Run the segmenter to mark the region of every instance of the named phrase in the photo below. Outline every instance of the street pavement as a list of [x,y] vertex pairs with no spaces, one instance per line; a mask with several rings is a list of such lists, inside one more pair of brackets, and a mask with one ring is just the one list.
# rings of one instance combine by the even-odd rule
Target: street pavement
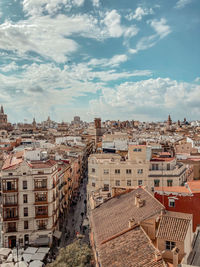
[[84,234],[84,241],[89,242],[88,231],[83,232],[82,225],[83,221],[86,217],[87,214],[86,211],[87,204],[84,203],[84,200],[87,200],[86,191],[86,182],[87,184],[86,177],[85,177],[82,184],[80,184],[79,191],[80,193],[78,199],[77,204],[71,208],[69,213],[68,213],[67,217],[64,222],[63,226],[61,239],[60,243],[60,247],[64,247],[72,243],[77,238],[76,233]]

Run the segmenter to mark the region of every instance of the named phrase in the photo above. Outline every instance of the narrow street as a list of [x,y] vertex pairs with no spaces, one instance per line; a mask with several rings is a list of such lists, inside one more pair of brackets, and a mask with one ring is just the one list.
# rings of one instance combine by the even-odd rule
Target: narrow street
[[86,213],[86,209],[87,205],[86,202],[87,198],[86,193],[86,187],[87,181],[86,177],[84,177],[83,182],[80,186],[79,191],[80,193],[78,198],[77,196],[77,204],[72,207],[71,208],[69,213],[65,221],[63,226],[61,239],[60,242],[60,247],[64,247],[72,243],[77,238],[76,234],[78,233],[84,236],[83,240],[89,243],[88,230],[84,231],[82,224],[87,215]]

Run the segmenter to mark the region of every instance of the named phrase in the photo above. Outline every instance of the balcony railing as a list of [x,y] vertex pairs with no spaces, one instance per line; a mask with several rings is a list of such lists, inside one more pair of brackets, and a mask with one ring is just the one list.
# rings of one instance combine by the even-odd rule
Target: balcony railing
[[47,186],[35,186],[34,189],[36,191],[40,191],[47,190]]
[[17,232],[17,228],[15,227],[10,227],[6,229],[7,234],[8,233],[13,232]]
[[3,193],[7,193],[18,192],[18,188],[16,187],[9,188],[3,187]]
[[19,219],[18,214],[17,216],[15,215],[16,216],[11,216],[7,217],[9,216],[4,216],[3,219],[5,221],[14,221]]
[[47,226],[45,225],[39,225],[38,228],[38,230],[46,230],[47,228]]
[[48,218],[48,213],[36,213],[35,218]]
[[3,206],[6,207],[13,206],[17,206],[18,205],[18,201],[4,201]]

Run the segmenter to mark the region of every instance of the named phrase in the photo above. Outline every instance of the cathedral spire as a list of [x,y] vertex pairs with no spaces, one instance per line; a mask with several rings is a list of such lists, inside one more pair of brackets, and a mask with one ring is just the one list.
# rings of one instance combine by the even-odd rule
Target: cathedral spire
[[2,104],[1,106],[1,112],[0,110],[1,114],[4,114],[4,110]]

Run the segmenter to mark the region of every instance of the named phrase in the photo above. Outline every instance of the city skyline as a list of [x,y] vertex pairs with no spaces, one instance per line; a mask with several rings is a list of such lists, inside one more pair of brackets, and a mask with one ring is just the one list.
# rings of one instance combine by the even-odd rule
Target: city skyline
[[4,106],[9,122],[16,122],[26,120],[31,122],[33,117],[38,121],[43,121],[49,116],[56,121],[71,121],[74,116],[79,115],[83,121],[93,121],[93,117],[101,117],[104,122],[106,119],[117,120],[164,121],[170,113],[173,121],[181,120],[185,117],[190,121],[200,118],[199,99],[200,93],[200,62],[200,40],[199,31],[200,21],[199,14],[200,4],[197,0],[155,1],[122,1],[80,0],[47,0],[43,1],[27,0],[4,1],[0,0],[0,51],[1,55],[0,70],[0,103]]

